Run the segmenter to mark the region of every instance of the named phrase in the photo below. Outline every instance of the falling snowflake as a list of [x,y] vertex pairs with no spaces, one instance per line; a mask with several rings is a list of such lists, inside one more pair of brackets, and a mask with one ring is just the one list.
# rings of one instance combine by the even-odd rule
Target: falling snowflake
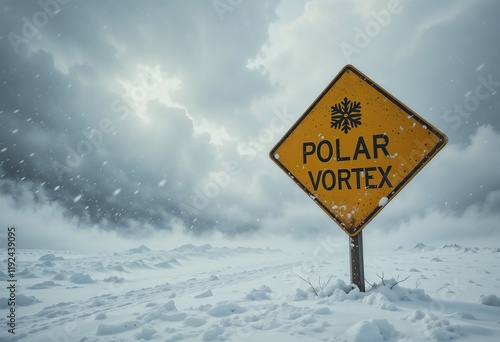
[[345,97],[343,101],[331,107],[331,127],[336,129],[340,129],[346,134],[353,128],[355,128],[359,125],[361,125],[361,107],[360,102],[351,101]]

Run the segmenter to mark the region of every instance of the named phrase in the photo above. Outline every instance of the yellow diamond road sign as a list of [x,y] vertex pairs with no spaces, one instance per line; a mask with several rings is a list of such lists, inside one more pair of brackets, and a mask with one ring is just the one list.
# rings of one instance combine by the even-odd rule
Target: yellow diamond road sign
[[351,237],[356,236],[380,211],[427,163],[447,142],[446,136],[354,67],[347,64],[270,152],[270,157],[286,173]]

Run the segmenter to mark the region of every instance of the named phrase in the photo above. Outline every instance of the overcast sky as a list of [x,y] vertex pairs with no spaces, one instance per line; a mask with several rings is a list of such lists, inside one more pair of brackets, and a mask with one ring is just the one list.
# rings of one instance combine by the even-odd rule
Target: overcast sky
[[364,230],[365,245],[461,242],[465,244],[498,245],[500,202],[500,66],[499,1],[335,1],[331,0],[261,1],[240,0],[130,1],[82,1],[74,0],[0,1],[0,6],[0,225],[17,227],[22,235],[19,245],[34,248],[71,248],[77,240],[134,241],[161,232],[163,238],[206,239],[211,236],[246,239],[255,236],[345,240],[347,235],[268,158],[268,152],[309,106],[345,64],[354,65],[448,136],[450,142]]

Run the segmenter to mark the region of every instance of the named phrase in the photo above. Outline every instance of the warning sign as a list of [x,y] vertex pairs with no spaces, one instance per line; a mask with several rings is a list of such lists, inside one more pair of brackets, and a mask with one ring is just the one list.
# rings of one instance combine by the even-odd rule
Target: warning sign
[[284,171],[351,237],[356,236],[363,228],[415,175],[447,143],[447,137],[351,65],[347,64],[270,152],[270,157]]

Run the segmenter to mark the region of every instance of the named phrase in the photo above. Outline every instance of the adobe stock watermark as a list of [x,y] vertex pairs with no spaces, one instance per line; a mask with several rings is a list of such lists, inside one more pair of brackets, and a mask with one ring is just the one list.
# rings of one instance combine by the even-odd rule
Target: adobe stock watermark
[[37,2],[40,10],[36,12],[29,19],[25,16],[21,17],[22,24],[20,28],[19,34],[13,31],[9,32],[7,36],[12,47],[15,52],[18,53],[20,45],[30,43],[28,42],[38,36],[39,30],[48,24],[50,18],[52,18],[58,14],[61,10],[61,5],[66,5],[72,0],[41,0]]
[[385,28],[390,24],[393,16],[401,13],[403,8],[399,0],[390,0],[387,4],[385,9],[383,9],[377,12],[373,10],[370,14],[372,19],[365,24],[363,28],[357,27],[354,28],[354,36],[352,44],[342,41],[339,46],[346,60],[350,63],[352,54],[359,54],[361,50],[369,46],[373,39],[377,37],[382,31]]
[[232,12],[234,11],[236,7],[240,6],[243,2],[243,0],[213,0],[212,5],[220,20],[222,21],[226,18],[225,17],[228,12]]
[[[105,135],[113,134],[116,128],[112,119],[106,117],[100,120],[97,128],[93,128],[89,127],[82,130],[81,132],[84,138],[77,143],[75,147],[66,146],[67,156],[64,162],[52,161],[51,166],[59,180],[64,174],[72,171],[87,157],[95,150],[101,146]],[[141,81],[135,84],[117,99],[111,103],[110,108],[113,113],[120,114],[118,118],[121,122],[126,119],[143,103],[148,100],[150,93],[158,88],[166,78],[166,75],[160,71],[155,72],[147,71],[141,76]]]
[[443,117],[444,121],[452,124],[452,128],[457,129],[471,116],[471,114],[480,108],[480,103],[488,99],[492,96],[496,94],[497,90],[500,86],[500,82],[494,80],[492,74],[489,74],[486,78],[481,74],[478,78],[478,83],[475,88],[467,92],[462,103],[454,103],[451,108],[448,109],[444,112]]
[[[220,170],[209,175],[209,180],[199,187],[195,188],[191,198],[191,203],[180,203],[181,209],[196,215],[208,207],[212,200],[220,194],[222,190],[229,186],[233,178],[239,175],[243,170],[240,161],[229,161],[223,165]],[[245,143],[239,151],[245,156],[245,161],[249,163],[253,161],[259,153],[263,153],[265,146],[276,139],[276,134],[281,133],[295,121],[297,117],[288,113],[285,107],[282,111],[276,110],[273,116],[269,121],[267,126],[259,130],[256,136],[252,137],[246,145]]]

